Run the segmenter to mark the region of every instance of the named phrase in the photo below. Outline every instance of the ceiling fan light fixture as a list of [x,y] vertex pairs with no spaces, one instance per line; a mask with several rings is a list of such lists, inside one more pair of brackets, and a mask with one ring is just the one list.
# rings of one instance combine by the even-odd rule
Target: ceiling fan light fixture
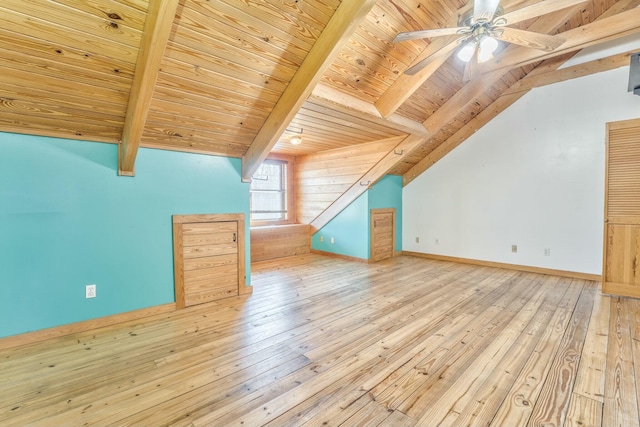
[[489,60],[493,57],[493,54],[497,49],[499,45],[498,41],[492,37],[486,36],[481,39],[479,46],[478,58],[478,62],[485,62]]
[[466,43],[463,46],[457,53],[456,55],[461,61],[465,62],[465,63],[470,61],[473,56],[475,50],[475,46],[476,44],[474,40],[471,40]]
[[297,135],[290,137],[290,143],[293,145],[300,145],[302,142],[302,137],[298,135]]

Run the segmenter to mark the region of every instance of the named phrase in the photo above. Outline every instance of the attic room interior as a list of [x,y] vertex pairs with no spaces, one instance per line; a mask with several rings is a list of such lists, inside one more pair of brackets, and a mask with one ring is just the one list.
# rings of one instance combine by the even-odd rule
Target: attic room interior
[[7,426],[235,426],[640,426],[640,95],[640,0],[2,0],[0,9],[0,330],[0,425]]

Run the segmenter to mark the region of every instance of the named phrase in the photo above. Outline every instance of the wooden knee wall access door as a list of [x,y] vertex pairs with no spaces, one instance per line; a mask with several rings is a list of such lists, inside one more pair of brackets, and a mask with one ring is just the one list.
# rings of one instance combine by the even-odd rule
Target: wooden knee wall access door
[[370,214],[370,253],[371,261],[374,262],[393,257],[395,252],[395,208],[387,208],[385,209],[371,209]]
[[177,309],[184,307],[246,293],[245,257],[244,214],[215,214],[211,215],[173,215],[174,249],[174,267],[176,302]]
[[640,119],[607,123],[607,151],[606,155],[604,232],[602,292],[640,298]]

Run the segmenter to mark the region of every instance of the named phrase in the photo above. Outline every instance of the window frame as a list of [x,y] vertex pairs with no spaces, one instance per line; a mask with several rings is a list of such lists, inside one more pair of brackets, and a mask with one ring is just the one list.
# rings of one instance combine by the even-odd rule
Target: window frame
[[291,156],[274,154],[270,154],[264,161],[271,160],[281,162],[286,164],[287,171],[286,176],[285,191],[287,203],[287,218],[283,220],[253,220],[251,208],[251,185],[250,188],[250,203],[249,210],[250,226],[254,227],[261,226],[296,224],[296,213],[295,209],[296,205],[295,198],[295,157]]

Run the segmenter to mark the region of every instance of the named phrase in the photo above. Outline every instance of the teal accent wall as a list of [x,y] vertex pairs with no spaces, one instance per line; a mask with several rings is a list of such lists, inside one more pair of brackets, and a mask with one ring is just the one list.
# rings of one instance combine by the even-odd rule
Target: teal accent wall
[[396,238],[395,247],[396,251],[402,251],[402,210],[402,176],[394,175],[386,175],[369,190],[369,209],[391,208],[395,208],[396,212]]
[[[396,251],[402,250],[402,176],[387,175],[353,202],[325,226],[312,236],[312,249],[364,259],[370,259],[370,209],[389,208],[396,208]],[[329,243],[332,236],[335,240],[334,244]],[[319,241],[322,235],[324,241]]]
[[[246,240],[247,279],[250,284],[249,231],[249,184],[241,182],[241,163],[239,159],[140,148],[136,163],[136,177],[118,177],[117,172],[117,145],[0,133],[0,337],[174,302],[172,215],[206,213],[244,213],[247,219]],[[86,284],[97,284],[97,299],[85,299]]]
[[[367,259],[369,252],[369,224],[367,219],[368,195],[368,190],[360,196],[326,225],[312,236],[312,249],[343,255],[360,258]],[[335,239],[334,244],[329,243],[332,236]],[[321,235],[324,239],[323,243],[320,241]]]

